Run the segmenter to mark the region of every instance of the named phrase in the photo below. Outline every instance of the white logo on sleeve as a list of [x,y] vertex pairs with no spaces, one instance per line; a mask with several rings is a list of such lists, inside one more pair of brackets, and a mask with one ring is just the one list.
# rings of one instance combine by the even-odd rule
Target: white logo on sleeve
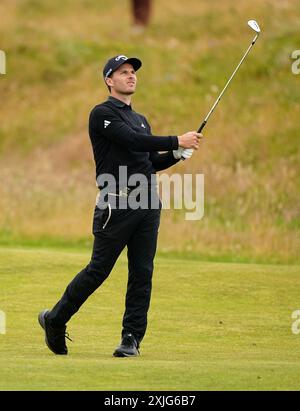
[[112,123],[110,121],[106,120],[104,120],[104,128],[106,128]]
[[141,125],[141,127],[146,128],[146,127],[143,122]]

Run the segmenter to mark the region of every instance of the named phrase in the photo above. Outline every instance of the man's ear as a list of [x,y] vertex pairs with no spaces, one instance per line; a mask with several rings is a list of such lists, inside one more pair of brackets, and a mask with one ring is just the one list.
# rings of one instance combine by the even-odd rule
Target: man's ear
[[105,81],[108,87],[109,85],[111,87],[113,84],[113,80],[109,77],[108,76],[105,80]]

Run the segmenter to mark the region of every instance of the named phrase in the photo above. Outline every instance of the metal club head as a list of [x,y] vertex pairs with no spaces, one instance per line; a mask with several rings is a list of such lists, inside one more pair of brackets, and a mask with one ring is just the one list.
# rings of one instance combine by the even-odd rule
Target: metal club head
[[256,33],[260,33],[261,32],[260,28],[258,24],[255,20],[250,20],[249,19],[248,24]]

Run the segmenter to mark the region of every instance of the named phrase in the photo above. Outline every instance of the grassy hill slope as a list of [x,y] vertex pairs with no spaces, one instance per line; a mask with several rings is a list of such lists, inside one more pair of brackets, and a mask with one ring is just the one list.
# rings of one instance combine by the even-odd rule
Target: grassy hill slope
[[112,55],[119,53],[139,56],[143,61],[143,68],[139,72],[139,85],[134,101],[134,108],[148,117],[154,134],[177,134],[197,128],[253,37],[245,22],[253,17],[260,23],[263,33],[205,130],[205,139],[198,153],[189,161],[177,165],[173,170],[179,173],[205,173],[205,216],[201,221],[187,222],[180,211],[164,211],[159,248],[163,251],[177,251],[195,253],[205,257],[221,256],[225,258],[287,262],[299,262],[299,215],[300,173],[298,128],[300,111],[300,77],[291,73],[291,52],[300,48],[299,37],[300,6],[298,1],[232,1],[212,2],[192,0],[185,1],[155,1],[151,25],[143,34],[132,31],[129,2],[121,0],[107,2],[98,0],[72,1],[2,0],[0,7],[0,48],[7,53],[7,74],[0,77],[1,116],[0,121],[0,226],[2,243],[21,241],[90,241],[91,214],[95,195],[93,160],[87,133],[87,122],[90,109],[107,95],[101,76],[102,63]]

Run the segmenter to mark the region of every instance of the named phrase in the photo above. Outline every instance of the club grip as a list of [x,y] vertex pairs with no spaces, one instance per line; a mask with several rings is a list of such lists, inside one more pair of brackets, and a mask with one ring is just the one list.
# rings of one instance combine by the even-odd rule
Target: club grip
[[207,122],[205,119],[199,128],[197,132],[200,133],[203,129],[205,126]]

